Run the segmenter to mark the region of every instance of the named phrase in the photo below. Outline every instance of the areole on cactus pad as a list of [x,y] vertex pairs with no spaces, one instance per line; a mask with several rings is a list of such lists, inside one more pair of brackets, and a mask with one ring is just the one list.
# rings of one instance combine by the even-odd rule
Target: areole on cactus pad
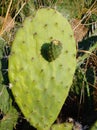
[[69,23],[61,14],[54,9],[46,8],[42,8],[37,11],[33,17],[34,18],[27,18],[24,23],[22,28],[17,32],[15,39],[12,46],[11,53],[9,59],[9,79],[12,86],[12,92],[16,101],[18,105],[25,117],[30,123],[32,125],[39,130],[49,130],[50,127],[56,119],[68,95],[69,90],[72,83],[73,77],[75,71],[76,65],[76,47],[75,40],[73,34],[73,32]]

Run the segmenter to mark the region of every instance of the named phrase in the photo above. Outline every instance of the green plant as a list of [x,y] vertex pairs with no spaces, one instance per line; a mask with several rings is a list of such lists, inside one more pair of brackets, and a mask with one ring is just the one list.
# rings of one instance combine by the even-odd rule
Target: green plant
[[[83,68],[78,67],[77,69],[76,67],[76,70],[74,78],[73,83],[71,87],[71,90],[69,90],[73,93],[75,93],[75,95],[79,95],[80,96],[82,89],[84,92],[87,88],[88,89],[89,86],[88,85],[87,78],[86,80],[85,72],[81,69]],[[87,92],[88,92],[88,91],[87,90]]]
[[[4,48],[6,44],[6,43],[0,36],[0,129],[2,130],[6,130],[4,129],[9,130],[13,130],[13,128],[15,125],[17,121],[18,116],[18,112],[17,111],[12,104],[12,102],[10,90],[7,86],[6,84],[5,86],[4,79],[5,75],[6,71],[2,70],[4,69],[4,66],[1,65],[4,64],[2,65],[6,64],[4,61],[6,60],[3,60],[7,58],[5,57],[4,56]],[[3,61],[4,63],[2,63]],[[5,73],[3,73],[4,71]],[[10,96],[9,94],[10,92]]]
[[91,53],[97,48],[97,36],[93,36],[88,38],[87,38],[83,40],[80,42],[79,41],[78,48],[78,61],[77,66],[79,66],[84,63],[85,59],[92,55],[92,56],[95,54]]
[[65,129],[69,130],[72,130],[73,126],[73,123],[70,123],[67,122],[59,124],[54,124],[51,128],[51,130],[67,130]]
[[92,126],[90,129],[91,130],[97,130],[97,120]]
[[68,22],[60,13],[53,9],[49,8],[42,8],[37,11],[33,18],[28,18],[24,23],[23,28],[19,29],[19,30],[16,35],[15,39],[12,45],[12,49],[11,52],[9,59],[9,77],[12,87],[11,89],[15,99],[19,107],[28,121],[35,127],[39,130],[44,130],[42,129],[48,130],[52,124],[56,119],[68,95],[69,90],[72,83],[72,81],[74,73],[76,66],[76,47],[75,40],[73,34],[73,32]]
[[12,100],[11,97],[10,97],[7,89],[6,86],[5,86],[1,84],[0,85],[0,129],[3,130],[13,130],[13,129],[15,126],[17,122],[18,116],[18,112],[17,111],[12,104]]

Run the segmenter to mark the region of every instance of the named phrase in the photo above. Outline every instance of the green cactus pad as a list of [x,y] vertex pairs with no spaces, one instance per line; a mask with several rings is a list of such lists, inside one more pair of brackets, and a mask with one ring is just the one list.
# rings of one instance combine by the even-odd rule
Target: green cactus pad
[[18,112],[17,111],[12,104],[12,102],[11,97],[10,97],[8,92],[6,86],[5,86],[0,83],[0,130],[13,130],[13,129],[15,126],[17,122],[18,118]]
[[97,130],[97,121],[95,121],[95,123],[91,126],[90,130]]
[[7,45],[6,41],[2,38],[0,36],[0,130],[13,130],[13,129],[15,126],[17,122],[18,117],[18,113],[17,111],[12,104],[12,100],[10,95],[9,92],[9,88],[4,84],[5,82],[4,77],[6,77],[6,75],[7,71],[5,70],[6,62],[6,58],[3,56],[6,54],[5,50],[5,46]]
[[[76,66],[76,47],[75,40],[73,34],[73,32],[67,20],[59,13],[55,10],[53,9],[43,8],[38,10],[31,20],[31,18],[27,18],[24,23],[23,27],[17,32],[15,39],[12,46],[11,54],[9,58],[9,79],[12,86],[12,91],[14,96],[17,103],[24,115],[30,123],[32,125],[38,129],[39,130],[44,130],[42,129],[48,130],[52,124],[56,119],[61,109],[68,94],[72,81]],[[55,42],[52,44],[54,45],[47,45],[47,48],[49,48],[48,46],[50,46],[50,52],[49,51],[48,56],[51,62],[48,62],[48,61],[42,53],[42,48],[45,43],[51,43],[52,41],[61,41],[59,42],[63,44],[62,45],[62,49],[57,49],[61,47],[61,46],[60,46],[53,51],[53,47],[55,46]],[[56,55],[57,50],[58,51],[58,55],[56,57]],[[52,56],[53,56],[55,57],[53,59]],[[51,51],[51,57],[50,54]]]
[[66,123],[56,124],[52,125],[51,130],[72,130],[73,128],[73,123],[65,122]]

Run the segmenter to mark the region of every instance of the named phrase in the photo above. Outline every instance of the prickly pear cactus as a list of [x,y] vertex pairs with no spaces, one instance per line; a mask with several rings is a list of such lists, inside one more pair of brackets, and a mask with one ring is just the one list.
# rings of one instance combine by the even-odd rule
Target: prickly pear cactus
[[72,130],[73,128],[73,123],[71,123],[65,122],[67,123],[56,124],[52,125],[51,130]]
[[8,92],[6,86],[5,86],[0,83],[0,130],[13,130],[13,129],[15,126],[17,122],[18,116],[18,112],[17,111],[12,104],[12,102],[11,97],[10,97]]
[[[71,87],[70,92],[74,93],[74,94],[79,95],[81,94],[82,89],[85,91],[86,91],[87,94],[89,95],[89,93],[88,92],[89,90],[87,90],[89,88],[87,80],[85,76],[85,72],[80,67],[76,68],[75,75],[74,75],[73,83]],[[86,90],[87,90],[87,91]]]
[[61,109],[68,94],[70,87],[71,86],[73,77],[76,66],[76,49],[75,40],[73,34],[73,32],[67,20],[59,13],[56,10],[47,8],[43,8],[38,10],[31,20],[31,18],[28,18],[24,23],[23,28],[20,29],[17,33],[14,41],[12,47],[11,54],[9,58],[9,77],[12,88],[12,91],[14,96],[17,103],[24,115],[31,124],[39,130],[44,130],[42,129],[48,130],[53,122],[55,121]]
[[90,130],[97,130],[97,121],[91,126]]
[[[78,47],[79,51],[78,56],[78,66],[79,66],[84,63],[84,60],[90,56],[91,54],[92,56],[92,52],[97,48],[97,36],[94,36],[87,38],[84,40],[80,42],[79,41]],[[80,50],[84,50],[84,54],[83,52],[80,52]],[[86,54],[85,52],[86,50]]]
[[6,44],[5,40],[0,37],[0,130],[13,130],[13,128],[15,125],[17,121],[18,116],[18,112],[17,111],[12,104],[12,100],[8,92],[9,90],[9,89],[4,83],[4,79],[3,75],[6,75],[2,72],[6,72],[2,70],[4,69],[3,67],[5,66],[1,66],[7,64],[3,61],[6,61],[3,59],[5,59],[4,55],[5,51],[4,53],[4,48]]
[[52,124],[51,130],[82,130],[83,128],[82,124],[80,124],[80,123],[75,121],[74,119],[70,118],[64,123],[53,124],[53,126]]

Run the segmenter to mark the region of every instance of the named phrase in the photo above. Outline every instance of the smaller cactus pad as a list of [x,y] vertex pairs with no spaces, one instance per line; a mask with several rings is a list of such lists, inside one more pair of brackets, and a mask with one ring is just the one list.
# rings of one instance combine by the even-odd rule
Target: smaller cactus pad
[[73,128],[73,123],[65,122],[66,123],[56,124],[52,125],[51,130],[72,130]]
[[24,23],[23,27],[17,32],[15,39],[12,46],[11,54],[9,58],[9,71],[8,69],[10,82],[12,85],[12,91],[15,99],[17,103],[24,115],[31,124],[32,125],[39,130],[49,130],[50,127],[56,119],[61,109],[68,94],[72,81],[76,66],[76,46],[75,41],[71,27],[67,20],[58,12],[56,10],[48,8],[40,8],[33,17],[31,20],[31,18],[27,18]]
[[0,83],[0,130],[13,130],[13,129],[15,126],[17,122],[18,118],[18,112],[17,111],[12,104],[12,100],[11,97],[10,97],[8,92],[6,86],[5,86]]
[[97,130],[97,122],[96,120],[92,126],[91,126],[90,130]]
[[15,126],[17,122],[18,117],[18,113],[17,111],[12,104],[12,100],[9,93],[9,88],[6,86],[4,80],[5,82],[4,78],[6,78],[6,76],[7,70],[5,69],[6,63],[7,58],[3,56],[6,54],[5,49],[6,44],[7,44],[5,40],[4,39],[0,37],[0,130],[13,130],[13,129]]
[[61,45],[60,41],[54,40],[49,43],[46,43],[42,45],[41,49],[41,53],[44,58],[48,61],[50,62],[54,60],[58,57],[59,57],[59,56],[61,53],[62,47],[62,43]]

